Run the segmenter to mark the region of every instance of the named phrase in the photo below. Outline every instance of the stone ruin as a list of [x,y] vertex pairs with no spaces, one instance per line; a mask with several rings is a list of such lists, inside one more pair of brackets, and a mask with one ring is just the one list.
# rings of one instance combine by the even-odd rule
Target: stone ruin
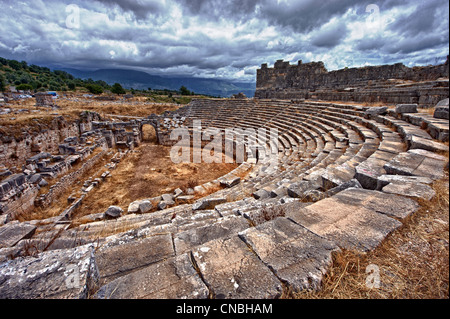
[[50,107],[55,105],[53,98],[54,97],[50,94],[44,93],[36,93],[35,96],[36,102],[36,106],[41,107]]
[[[58,143],[58,151],[50,154],[42,144],[43,151],[26,158],[23,174],[10,175],[1,181],[0,252],[0,298],[167,298],[171,299],[192,298],[279,298],[285,290],[320,289],[322,278],[332,263],[332,254],[344,249],[365,253],[374,249],[409,216],[419,209],[418,199],[430,200],[436,195],[430,184],[445,177],[449,158],[437,153],[448,152],[449,131],[448,98],[439,103],[434,115],[418,112],[418,104],[399,104],[393,109],[312,101],[263,99],[219,99],[195,100],[176,111],[123,122],[108,121],[91,112],[84,113],[71,130],[65,129],[64,143]],[[116,164],[141,142],[143,124],[154,126],[159,144],[174,145],[169,134],[176,128],[185,127],[194,135],[196,120],[201,120],[202,127],[223,130],[230,128],[277,128],[276,155],[278,165],[274,166],[264,160],[248,161],[249,157],[233,171],[213,181],[196,187],[185,194],[179,189],[173,193],[129,203],[128,209],[112,206],[105,212],[97,212],[85,217],[81,225],[72,225],[73,213],[86,196],[99,196],[96,186],[107,181]],[[25,222],[14,220],[18,205],[45,205],[57,196],[59,185],[73,184],[77,173],[103,153],[113,154],[108,172],[84,182],[81,197],[68,198],[68,207],[58,216],[44,220]],[[32,198],[40,183],[61,176],[58,181],[43,198]],[[66,168],[76,161],[85,162],[73,175],[65,175]],[[268,141],[264,147],[272,149],[275,141]],[[248,150],[252,142],[247,138],[243,142]],[[200,199],[190,204],[193,195],[200,195]],[[30,149],[37,136],[29,139]],[[210,194],[212,188],[220,189]]]
[[244,93],[240,92],[241,93],[235,94],[233,95],[232,98],[237,99],[247,99],[247,97]]
[[262,64],[261,69],[257,70],[256,98],[287,99],[312,99],[330,101],[351,101],[361,103],[372,103],[377,102],[391,104],[417,104],[421,107],[433,107],[440,101],[448,97],[449,83],[449,56],[443,65],[410,68],[400,63],[392,65],[374,66],[359,68],[347,68],[329,72],[322,62],[304,63],[300,60],[296,66],[278,59],[273,68],[268,68],[268,64]]

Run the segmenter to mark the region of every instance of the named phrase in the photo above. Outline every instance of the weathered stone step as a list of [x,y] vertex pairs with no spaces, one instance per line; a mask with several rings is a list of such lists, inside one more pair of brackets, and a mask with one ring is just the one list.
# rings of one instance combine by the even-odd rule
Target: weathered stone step
[[315,234],[287,218],[277,218],[277,219],[247,230],[239,234],[239,235],[252,249],[263,262],[267,266],[272,270],[279,279],[297,291],[308,289],[319,289],[321,284],[322,278],[332,263],[332,252],[340,250],[335,244]]
[[0,227],[0,248],[12,247],[17,244],[20,240],[25,239],[31,238],[38,227],[26,222],[20,224],[18,221],[14,221]]
[[94,249],[92,245],[87,245],[72,249],[60,250],[42,253],[35,257],[19,258],[13,260],[6,263],[0,264],[0,299],[84,299],[89,297],[91,293],[97,289],[99,278],[98,270],[95,263],[94,253]]
[[386,170],[387,174],[396,175],[417,176],[428,177],[435,180],[443,178],[445,165],[448,165],[448,159],[445,157],[425,150],[415,149],[404,153],[401,153],[384,165],[384,169]]
[[183,254],[149,266],[116,279],[101,287],[94,297],[100,299],[206,299],[209,295],[209,291],[207,287],[201,279],[191,262],[189,254]]
[[355,188],[350,188],[331,197],[327,198],[291,214],[290,216],[294,221],[315,233],[337,243],[339,247],[353,250],[364,251],[368,251],[376,248],[387,235],[402,225],[399,221],[393,218],[405,218],[418,209],[418,204],[412,200],[403,197],[367,190]]
[[175,256],[171,234],[163,234],[141,239],[132,239],[127,242],[121,241],[116,241],[114,245],[106,243],[98,248],[95,255],[101,279],[101,284],[107,283],[130,272],[134,271],[168,258]]
[[237,235],[228,238],[215,240],[207,243],[193,250],[192,253],[193,258],[203,279],[208,287],[213,298],[222,299],[271,299],[278,298],[282,293],[282,284],[277,278],[248,247]]
[[409,149],[421,149],[433,152],[447,152],[449,151],[449,147],[441,143],[415,136],[411,136],[407,138],[408,148]]
[[214,223],[180,232],[174,235],[174,243],[176,254],[179,255],[184,253],[211,240],[228,237],[248,228],[250,226],[247,220],[244,217],[231,215],[226,217],[221,218]]

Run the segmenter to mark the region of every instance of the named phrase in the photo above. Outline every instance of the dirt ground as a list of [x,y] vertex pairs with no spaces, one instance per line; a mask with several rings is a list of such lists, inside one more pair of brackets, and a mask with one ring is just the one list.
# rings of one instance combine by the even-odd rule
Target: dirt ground
[[189,163],[173,164],[170,158],[170,147],[152,144],[144,144],[126,159],[122,162],[116,170],[112,172],[111,177],[107,182],[102,184],[96,191],[97,194],[107,194],[107,197],[88,196],[76,216],[82,216],[95,210],[95,212],[103,212],[111,205],[116,205],[122,207],[125,211],[128,204],[136,200],[156,197],[166,193],[171,193],[178,188],[185,189],[194,187],[213,180],[226,174],[238,166],[235,164],[199,164]]
[[[81,206],[76,212],[76,218],[91,214],[104,212],[112,205],[120,206],[126,212],[129,204],[134,201],[156,197],[166,193],[171,193],[178,188],[185,190],[214,180],[219,177],[224,175],[236,168],[238,164],[205,164],[186,163],[174,164],[170,158],[170,147],[158,145],[151,142],[147,142],[142,144],[121,161],[105,182],[101,184],[85,197]],[[36,208],[34,212],[28,216],[24,216],[22,220],[44,219],[58,215],[68,206],[67,199],[71,194],[81,195],[80,189],[84,181],[90,177],[98,177],[108,169],[103,166],[112,158],[105,155],[103,159],[75,183],[73,188],[68,190],[56,201],[49,207],[45,209]]]

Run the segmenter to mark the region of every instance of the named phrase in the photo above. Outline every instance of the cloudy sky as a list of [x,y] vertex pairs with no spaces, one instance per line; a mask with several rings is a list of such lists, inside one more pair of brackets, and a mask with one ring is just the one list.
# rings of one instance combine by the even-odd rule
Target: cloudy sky
[[0,0],[0,56],[55,68],[65,67],[82,69],[115,68],[135,69],[154,74],[187,75],[254,81],[257,68],[263,63],[271,65],[280,58],[295,63],[300,59],[304,62],[323,61],[329,70],[367,65],[390,64],[401,62],[409,66],[443,63],[449,52],[449,0],[439,0],[227,0],[69,0],[65,1],[45,0],[22,1],[12,0]]

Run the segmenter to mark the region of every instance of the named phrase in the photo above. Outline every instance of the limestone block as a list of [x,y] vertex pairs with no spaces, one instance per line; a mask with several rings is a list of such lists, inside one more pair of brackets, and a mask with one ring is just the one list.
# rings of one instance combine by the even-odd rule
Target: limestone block
[[19,241],[23,239],[27,239],[32,237],[37,228],[37,227],[31,224],[26,222],[22,223],[16,222],[11,222],[4,225],[0,228],[0,248],[9,247],[16,245]]
[[101,278],[103,283],[108,282],[133,270],[141,268],[160,261],[166,258],[173,257],[175,254],[173,249],[172,238],[170,234],[165,234],[142,239],[136,239],[125,242],[112,246],[101,247],[96,253],[96,259]]
[[388,109],[385,105],[384,107],[371,107],[367,109],[365,113],[368,115],[385,115],[387,112]]
[[111,218],[113,219],[118,218],[122,215],[123,211],[124,210],[119,207],[115,206],[112,206],[108,208],[108,209],[105,213],[105,217],[107,218]]
[[441,119],[449,120],[449,100],[447,97],[447,99],[440,101],[436,106],[434,114],[434,118]]
[[193,266],[188,254],[184,254],[179,256],[171,258],[159,263],[151,265],[142,269],[121,277],[101,287],[99,291],[96,293],[95,298],[102,299],[204,299],[208,298],[209,292],[207,287],[203,282]]
[[270,195],[269,192],[264,189],[261,189],[253,193],[253,197],[256,199],[262,199],[269,198]]
[[444,157],[428,151],[420,149],[413,149],[405,153],[401,153],[398,155],[388,163],[384,165],[387,174],[392,175],[421,176],[430,178],[434,180],[441,179],[444,175],[444,169],[448,160]]
[[226,187],[229,188],[233,187],[239,184],[241,180],[239,177],[233,176],[231,177],[226,179],[220,182],[221,185]]
[[205,198],[207,199],[202,199],[193,204],[192,208],[194,211],[197,210],[213,209],[217,205],[225,203],[227,201],[226,198]]
[[401,184],[404,183],[414,183],[429,184],[433,183],[433,180],[427,177],[412,176],[394,175],[383,175],[378,178],[377,190],[379,191],[385,186],[391,183]]
[[389,194],[395,194],[410,197],[423,199],[428,201],[432,199],[437,193],[429,186],[424,184],[418,183],[405,182],[401,183],[395,182],[383,187],[382,191]]
[[350,188],[330,198],[325,199],[294,212],[290,213],[289,217],[299,224],[317,234],[337,243],[342,248],[353,249],[359,251],[368,251],[377,247],[388,234],[397,228],[401,226],[400,222],[390,217],[405,218],[417,210],[419,206],[415,201],[400,196],[362,189]]
[[140,213],[144,214],[150,211],[153,207],[151,201],[147,200],[140,200],[133,202],[129,205],[128,210],[128,212],[129,214]]
[[174,239],[175,249],[178,254],[183,253],[195,247],[203,244],[209,241],[219,238],[225,238],[244,230],[249,227],[249,224],[245,218],[241,216],[229,216],[220,219],[216,222],[208,225],[184,231],[175,235]]
[[412,135],[410,136],[409,136],[407,140],[409,147],[409,149],[421,149],[433,152],[447,152],[449,151],[449,147],[441,143],[436,142],[432,140],[427,139]]
[[229,238],[216,240],[205,244],[191,252],[203,278],[210,289],[213,296],[218,299],[242,299],[246,298],[265,299],[280,297],[282,291],[282,287],[281,283],[273,273],[250,251],[245,243],[236,236]]
[[399,114],[406,113],[418,113],[418,109],[417,111],[418,105],[416,104],[398,104],[395,109],[395,112]]
[[320,289],[321,281],[328,268],[332,263],[332,259],[331,252],[340,250],[335,244],[315,234],[286,218],[277,218],[277,219],[247,230],[243,232],[239,235],[255,252],[262,261],[275,272],[278,278],[287,283],[296,290],[311,289]]
[[0,265],[0,298],[5,299],[82,299],[87,298],[97,287],[99,276],[97,267],[95,262],[93,245],[85,245],[74,249],[56,250],[42,253],[35,257],[18,258]]

